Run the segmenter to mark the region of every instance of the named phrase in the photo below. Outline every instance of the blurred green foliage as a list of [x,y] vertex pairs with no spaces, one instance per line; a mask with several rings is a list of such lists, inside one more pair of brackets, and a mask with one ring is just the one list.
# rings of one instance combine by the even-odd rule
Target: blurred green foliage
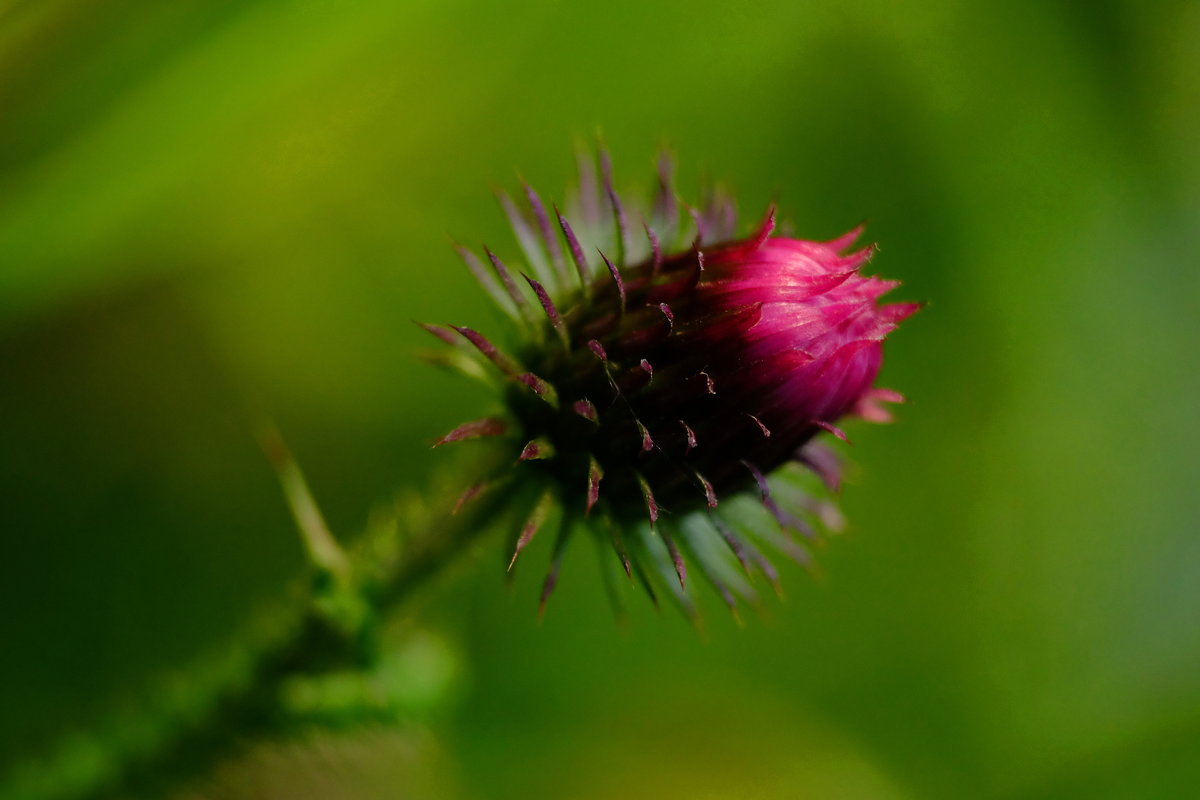
[[[786,600],[739,629],[710,601],[704,637],[630,593],[631,624],[614,623],[587,547],[573,549],[543,625],[533,612],[540,583],[529,569],[505,592],[498,540],[420,599],[414,613],[465,651],[456,704],[412,741],[374,734],[367,747],[403,756],[327,758],[346,796],[873,798],[918,797],[1175,798],[1200,785],[1200,421],[1194,343],[1200,335],[1200,5],[1186,2],[813,2],[567,3],[61,0],[5,1],[0,16],[0,763],[19,764],[135,699],[153,677],[227,641],[243,619],[299,573],[302,555],[272,477],[249,432],[260,412],[280,422],[337,532],[361,530],[369,509],[446,461],[427,442],[489,404],[472,387],[415,362],[424,341],[412,318],[492,325],[495,319],[447,247],[447,235],[517,255],[488,186],[516,187],[515,168],[553,199],[571,178],[573,141],[602,129],[625,186],[648,185],[653,154],[665,142],[678,151],[686,190],[707,174],[729,180],[751,218],[774,198],[800,237],[831,237],[865,218],[882,249],[876,268],[931,305],[893,337],[884,379],[912,398],[894,427],[852,429],[860,477],[843,493],[852,531],[821,553],[823,579],[785,569]],[[526,565],[548,557],[549,542],[535,542]]]

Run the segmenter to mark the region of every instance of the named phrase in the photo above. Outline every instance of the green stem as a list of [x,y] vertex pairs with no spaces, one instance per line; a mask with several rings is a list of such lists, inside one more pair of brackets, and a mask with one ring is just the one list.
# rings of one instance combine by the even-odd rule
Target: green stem
[[283,687],[295,678],[317,678],[337,670],[369,668],[375,654],[371,646],[375,623],[436,574],[487,529],[504,504],[503,492],[491,492],[459,516],[445,515],[422,531],[409,532],[404,550],[389,564],[379,564],[377,542],[363,541],[362,557],[347,557],[331,538],[313,541],[303,529],[319,519],[315,506],[304,505],[307,493],[299,473],[280,473],[294,510],[307,508],[306,517],[297,516],[314,560],[314,572],[308,591],[294,593],[294,601],[264,630],[249,629],[222,660],[195,662],[173,689],[148,702],[143,715],[112,720],[104,730],[66,742],[45,762],[27,766],[0,781],[0,797],[36,800],[106,800],[114,797],[156,797],[207,774],[251,743],[288,731],[289,711],[281,701]]

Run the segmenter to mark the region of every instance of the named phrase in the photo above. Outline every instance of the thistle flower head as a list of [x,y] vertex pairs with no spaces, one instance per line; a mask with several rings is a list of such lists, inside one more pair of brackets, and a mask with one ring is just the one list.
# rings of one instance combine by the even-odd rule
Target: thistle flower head
[[[860,273],[874,248],[853,249],[860,227],[827,243],[775,237],[772,209],[748,236],[739,239],[732,200],[716,192],[698,210],[681,205],[674,192],[668,161],[661,161],[657,197],[645,209],[627,204],[613,188],[607,154],[599,153],[600,181],[588,160],[581,158],[580,187],[564,215],[526,186],[523,205],[500,196],[532,275],[509,266],[485,247],[483,259],[460,248],[467,265],[516,326],[521,339],[510,355],[469,327],[425,327],[482,362],[459,362],[472,373],[483,367],[500,378],[507,416],[465,423],[437,442],[514,433],[517,465],[512,469],[540,488],[515,543],[513,561],[545,521],[551,504],[561,506],[564,527],[542,598],[553,588],[571,520],[600,517],[627,574],[637,573],[653,597],[656,573],[662,577],[688,610],[683,549],[732,607],[735,594],[750,599],[754,591],[726,562],[752,563],[774,581],[774,571],[753,542],[764,538],[799,560],[807,562],[807,551],[791,534],[815,535],[800,509],[785,508],[775,499],[767,476],[790,463],[807,466],[833,491],[838,487],[838,458],[815,440],[822,433],[845,439],[836,423],[848,415],[887,422],[886,402],[900,402],[898,393],[872,387],[882,360],[882,341],[917,305],[878,303],[897,284]],[[778,530],[762,531],[721,515],[725,502],[747,492],[758,498]],[[810,513],[822,509],[814,498],[801,496],[796,503]]]

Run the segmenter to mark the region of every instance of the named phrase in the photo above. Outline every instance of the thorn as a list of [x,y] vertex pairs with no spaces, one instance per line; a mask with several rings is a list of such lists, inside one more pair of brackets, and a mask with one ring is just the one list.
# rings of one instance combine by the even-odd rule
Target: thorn
[[746,548],[745,544],[720,517],[710,513],[709,518],[711,522],[732,552],[747,575],[751,574],[746,554]]
[[685,421],[679,420],[680,423],[684,430],[686,438],[685,454],[696,447],[696,438],[693,430]]
[[782,583],[776,570],[773,564],[764,558],[758,565],[771,585],[776,597],[781,600],[785,599],[785,596]]
[[466,265],[470,273],[500,309],[514,319],[519,319],[518,307],[513,304],[511,296],[506,294],[494,276],[488,272],[476,255],[464,246],[457,244],[452,245],[456,252]]
[[569,276],[564,261],[561,243],[555,234],[544,204],[536,192],[529,184],[522,180],[521,182],[527,199],[537,221],[540,234],[563,287],[566,286]]
[[446,344],[453,346],[457,346],[457,340],[447,327],[429,323],[416,322],[417,325]]
[[652,267],[651,276],[655,276],[660,272],[663,261],[660,243],[658,237],[650,226],[643,220],[643,226],[646,234],[651,246],[652,258]]
[[552,384],[542,379],[533,373],[526,372],[516,376],[516,380],[525,385],[540,398],[553,408],[558,409],[557,393]]
[[464,423],[460,425],[436,441],[431,447],[435,448],[448,443],[480,438],[497,436],[504,434],[507,430],[507,425],[504,420],[497,418],[485,418]]
[[553,501],[553,495],[548,489],[539,499],[527,520],[517,541],[514,552],[506,570],[511,571],[520,553],[533,539],[545,521]]
[[849,444],[853,444],[842,430],[831,423],[820,420],[813,420],[811,423],[828,432],[837,438]]
[[746,574],[750,575],[749,562],[753,562],[772,585],[773,589],[778,596],[783,597],[782,587],[777,570],[769,560],[756,548],[740,538],[725,521],[718,516],[710,513],[709,518],[718,531],[722,538],[734,553]]
[[518,462],[522,462],[532,460],[541,460],[553,458],[555,454],[555,449],[552,443],[543,437],[539,437],[527,443],[521,452],[518,458]]
[[534,270],[542,281],[552,283],[556,277],[550,267],[538,236],[531,226],[527,217],[521,212],[508,194],[497,189],[495,193],[508,220],[519,245],[528,263]]
[[771,435],[771,431],[767,427],[758,417],[752,414],[746,413],[745,416],[746,416],[757,425],[761,432],[764,439],[769,439]]
[[708,508],[712,509],[717,507],[718,501],[711,483],[695,468],[691,468],[692,473],[699,483],[705,495]]
[[621,562],[628,579],[633,583],[633,576],[630,559],[618,526],[614,524],[610,521],[609,526],[613,547]]
[[434,351],[424,350],[417,353],[418,358],[428,364],[449,370],[469,378],[481,381],[490,385],[494,383],[494,378],[481,362],[469,354],[456,347],[448,351],[442,350]]
[[347,556],[330,531],[311,492],[303,474],[275,425],[268,421],[261,426],[258,432],[259,443],[268,460],[274,469],[299,532],[309,561],[317,569],[339,578],[347,578],[350,566]]
[[742,626],[742,620],[737,605],[736,597],[728,585],[716,575],[713,569],[709,567],[701,557],[695,559],[704,577],[713,587],[726,605],[736,623]]
[[766,477],[755,465],[743,458],[740,462],[752,474],[759,488],[763,506],[771,513],[783,530],[791,529],[796,531],[811,540],[816,538],[815,532],[808,525],[798,518],[783,511],[773,498]]
[[800,449],[797,455],[798,461],[815,473],[830,492],[836,493],[840,490],[841,468],[840,459],[834,451],[824,446],[814,443],[810,443]]
[[592,352],[602,361],[607,361],[608,359],[606,351],[600,342],[594,339],[587,341],[587,345]]
[[490,488],[491,484],[485,481],[481,481],[470,486],[459,496],[454,505],[451,514],[456,515],[469,503],[488,489]]
[[633,471],[638,481],[648,513],[649,519],[652,524],[657,522],[659,514],[659,508],[648,483],[640,473]]
[[821,523],[825,528],[834,533],[840,533],[844,531],[846,526],[846,521],[841,511],[835,503],[828,501],[817,500],[809,498],[805,506]]
[[556,587],[570,533],[571,523],[569,516],[564,515],[555,543],[551,562],[544,580],[538,607],[538,616],[539,622],[543,619],[547,601]]
[[617,287],[619,298],[618,320],[624,316],[626,308],[626,293],[624,284],[619,270],[614,264],[603,252],[599,253],[604,262]]
[[778,549],[793,561],[807,570],[811,571],[813,568],[812,558],[809,552],[792,539],[785,536],[779,538],[777,543]]
[[511,377],[516,375],[520,370],[518,364],[511,358],[503,353],[483,335],[469,328],[461,326],[450,326],[466,339],[490,361],[505,374]]
[[570,337],[563,319],[553,301],[541,283],[527,275],[521,274],[533,290],[538,299],[541,306],[559,338],[565,350],[570,353]]
[[589,516],[593,507],[599,499],[599,486],[604,474],[600,465],[594,456],[590,456],[588,474],[588,484],[585,511],[585,516]]
[[675,571],[678,578],[681,590],[685,588],[687,573],[686,567],[681,554],[672,536],[671,536],[665,528],[659,531],[660,535],[666,546],[669,554],[672,560]]
[[624,210],[618,195],[613,186],[611,171],[611,161],[606,148],[602,144],[599,149],[599,158],[603,185],[611,205],[616,226],[618,253],[618,261],[624,265],[628,251],[626,218]]
[[657,306],[664,315],[668,324],[668,335],[673,331],[675,319],[673,312],[669,305],[665,302],[657,304]]
[[633,565],[638,581],[646,592],[655,608],[655,609],[661,613],[661,606],[656,593],[650,580],[644,569],[639,561],[634,561]]
[[654,447],[654,442],[646,426],[639,420],[635,420],[638,429],[642,440],[641,448],[642,452],[650,452]]
[[605,375],[609,384],[613,390],[615,397],[620,397],[622,393],[612,374],[604,347],[596,339],[592,339],[587,342],[587,345],[597,357],[601,361]]
[[593,403],[585,398],[572,403],[572,410],[578,415],[595,424],[599,423],[598,413]]
[[591,286],[590,271],[579,242],[570,225],[555,205],[555,212],[558,222],[567,242],[581,285],[585,298],[590,298]]
[[532,322],[526,300],[521,294],[511,275],[501,260],[485,245],[484,250],[505,288],[515,307],[523,317]]
[[[627,611],[620,595],[616,581],[604,558],[608,556],[600,537],[587,537],[592,540],[596,547],[598,557],[597,566],[600,572],[605,593],[614,614],[619,624],[623,626],[628,623],[628,616]],[[632,585],[632,578],[630,574],[629,579]]]

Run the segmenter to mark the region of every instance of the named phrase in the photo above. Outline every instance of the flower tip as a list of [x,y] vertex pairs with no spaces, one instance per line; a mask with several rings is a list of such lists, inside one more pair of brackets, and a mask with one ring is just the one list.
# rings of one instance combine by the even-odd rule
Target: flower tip
[[759,248],[770,237],[776,226],[776,205],[773,203],[768,206],[767,211],[750,242],[750,249],[755,250]]
[[894,390],[883,388],[872,388],[863,395],[856,405],[852,413],[866,421],[881,424],[894,422],[894,416],[890,410],[882,404],[886,403],[901,404],[906,402],[905,396]]
[[[841,252],[850,247],[853,243],[859,239],[865,230],[867,225],[865,220],[849,231],[831,240],[825,241],[825,245],[835,252]],[[877,246],[871,245],[872,249]]]
[[899,392],[888,388],[874,388],[869,391],[867,395],[884,402],[902,404],[907,402],[907,398]]
[[900,303],[895,303],[884,306],[879,309],[879,317],[885,322],[889,324],[895,325],[922,310],[926,305],[926,303],[918,302],[904,302]]

